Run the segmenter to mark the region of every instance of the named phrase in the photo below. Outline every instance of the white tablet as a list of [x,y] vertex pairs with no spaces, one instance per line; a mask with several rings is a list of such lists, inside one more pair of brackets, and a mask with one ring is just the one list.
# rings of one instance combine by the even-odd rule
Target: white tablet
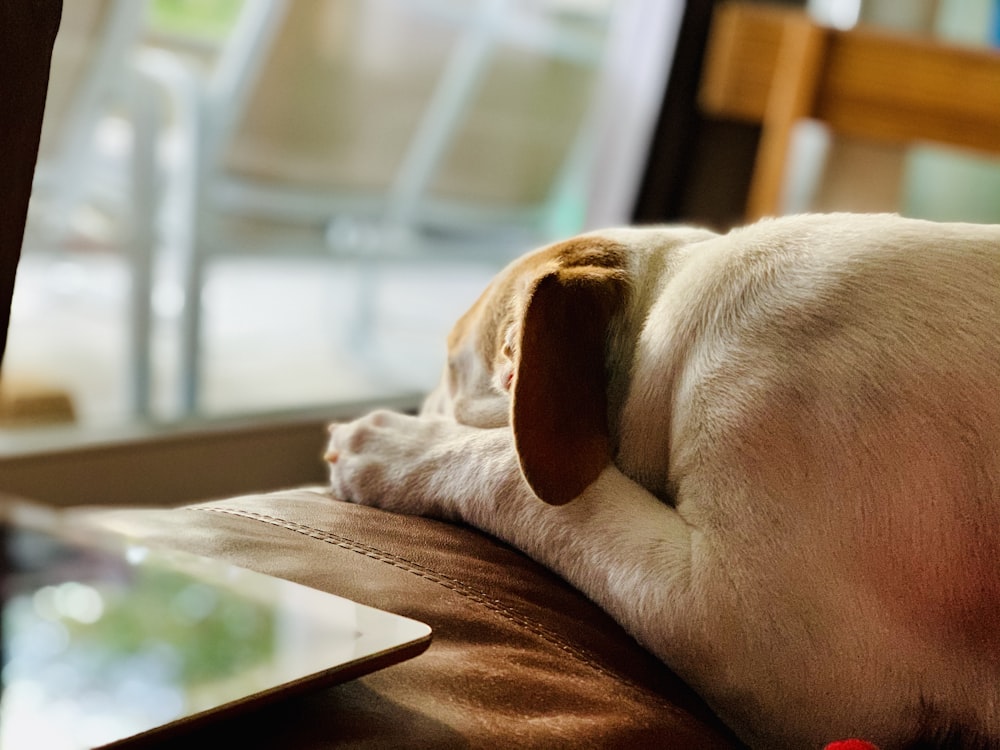
[[3,505],[2,656],[2,692],[0,696],[0,750],[112,747],[137,736],[166,731],[290,692],[344,681],[418,655],[431,642],[429,626],[307,587],[195,555],[146,546],[140,542],[64,519],[59,513],[24,504]]

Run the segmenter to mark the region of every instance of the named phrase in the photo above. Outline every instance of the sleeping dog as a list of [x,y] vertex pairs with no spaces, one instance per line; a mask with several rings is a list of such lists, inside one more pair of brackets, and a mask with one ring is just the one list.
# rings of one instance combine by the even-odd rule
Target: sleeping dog
[[1000,227],[930,223],[891,216],[842,214],[771,219],[722,235],[695,228],[626,228],[588,234],[535,251],[506,267],[456,325],[448,340],[448,368],[418,417],[382,411],[332,428],[328,457],[333,491],[344,500],[469,523],[514,545],[579,588],[690,684],[753,747],[817,747],[839,738],[858,735],[891,749],[924,739],[1000,747]]

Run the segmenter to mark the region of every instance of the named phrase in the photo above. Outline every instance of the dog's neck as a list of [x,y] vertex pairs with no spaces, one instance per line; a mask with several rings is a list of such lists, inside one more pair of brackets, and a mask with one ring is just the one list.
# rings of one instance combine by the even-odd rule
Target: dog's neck
[[642,398],[630,398],[639,391],[662,392],[662,386],[650,391],[649,374],[644,372],[640,355],[644,345],[642,339],[649,329],[649,319],[654,302],[671,276],[676,257],[675,253],[647,252],[633,254],[630,258],[632,283],[629,288],[627,298],[609,326],[605,363],[608,380],[608,416],[616,463],[622,471],[661,499],[667,500],[667,477],[662,474],[669,445],[661,444],[670,433],[669,410],[637,408]]
[[662,356],[662,348],[684,345],[672,332],[674,328],[670,311],[663,308],[664,290],[693,255],[703,251],[704,244],[719,236],[705,229],[670,227],[658,233],[647,228],[639,235],[635,229],[617,230],[632,250],[628,255],[630,283],[626,300],[610,325],[606,354],[606,370],[608,377],[608,418],[618,469],[658,497],[669,502],[670,486],[668,472],[672,426],[672,407],[665,403],[650,409],[649,399],[656,394],[669,394],[674,391],[669,382],[680,374],[665,372],[662,366],[649,367],[650,362],[683,361]]

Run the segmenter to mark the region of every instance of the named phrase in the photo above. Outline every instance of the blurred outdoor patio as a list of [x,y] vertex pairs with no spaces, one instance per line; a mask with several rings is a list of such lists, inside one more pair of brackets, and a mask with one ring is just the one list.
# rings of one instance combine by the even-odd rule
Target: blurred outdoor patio
[[[66,3],[53,62],[41,153],[13,306],[2,388],[8,393],[62,393],[71,400],[77,426],[96,427],[272,412],[424,392],[437,380],[448,328],[504,263],[534,246],[594,225],[626,222],[662,91],[682,3],[595,0],[75,0]],[[39,413],[42,424],[68,416],[57,410]]]

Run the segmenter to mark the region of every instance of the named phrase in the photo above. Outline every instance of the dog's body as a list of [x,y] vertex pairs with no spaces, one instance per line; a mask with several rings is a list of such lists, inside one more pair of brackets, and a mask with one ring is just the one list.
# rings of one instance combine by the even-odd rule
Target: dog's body
[[770,220],[726,235],[681,228],[622,229],[588,235],[526,255],[502,272],[449,338],[449,369],[419,418],[382,412],[333,428],[329,458],[333,489],[352,501],[468,522],[507,541],[553,569],[600,604],[642,643],[684,677],[749,744],[762,747],[816,747],[835,739],[859,735],[890,748],[925,735],[1000,739],[1000,227],[917,222],[890,216],[831,215]]

